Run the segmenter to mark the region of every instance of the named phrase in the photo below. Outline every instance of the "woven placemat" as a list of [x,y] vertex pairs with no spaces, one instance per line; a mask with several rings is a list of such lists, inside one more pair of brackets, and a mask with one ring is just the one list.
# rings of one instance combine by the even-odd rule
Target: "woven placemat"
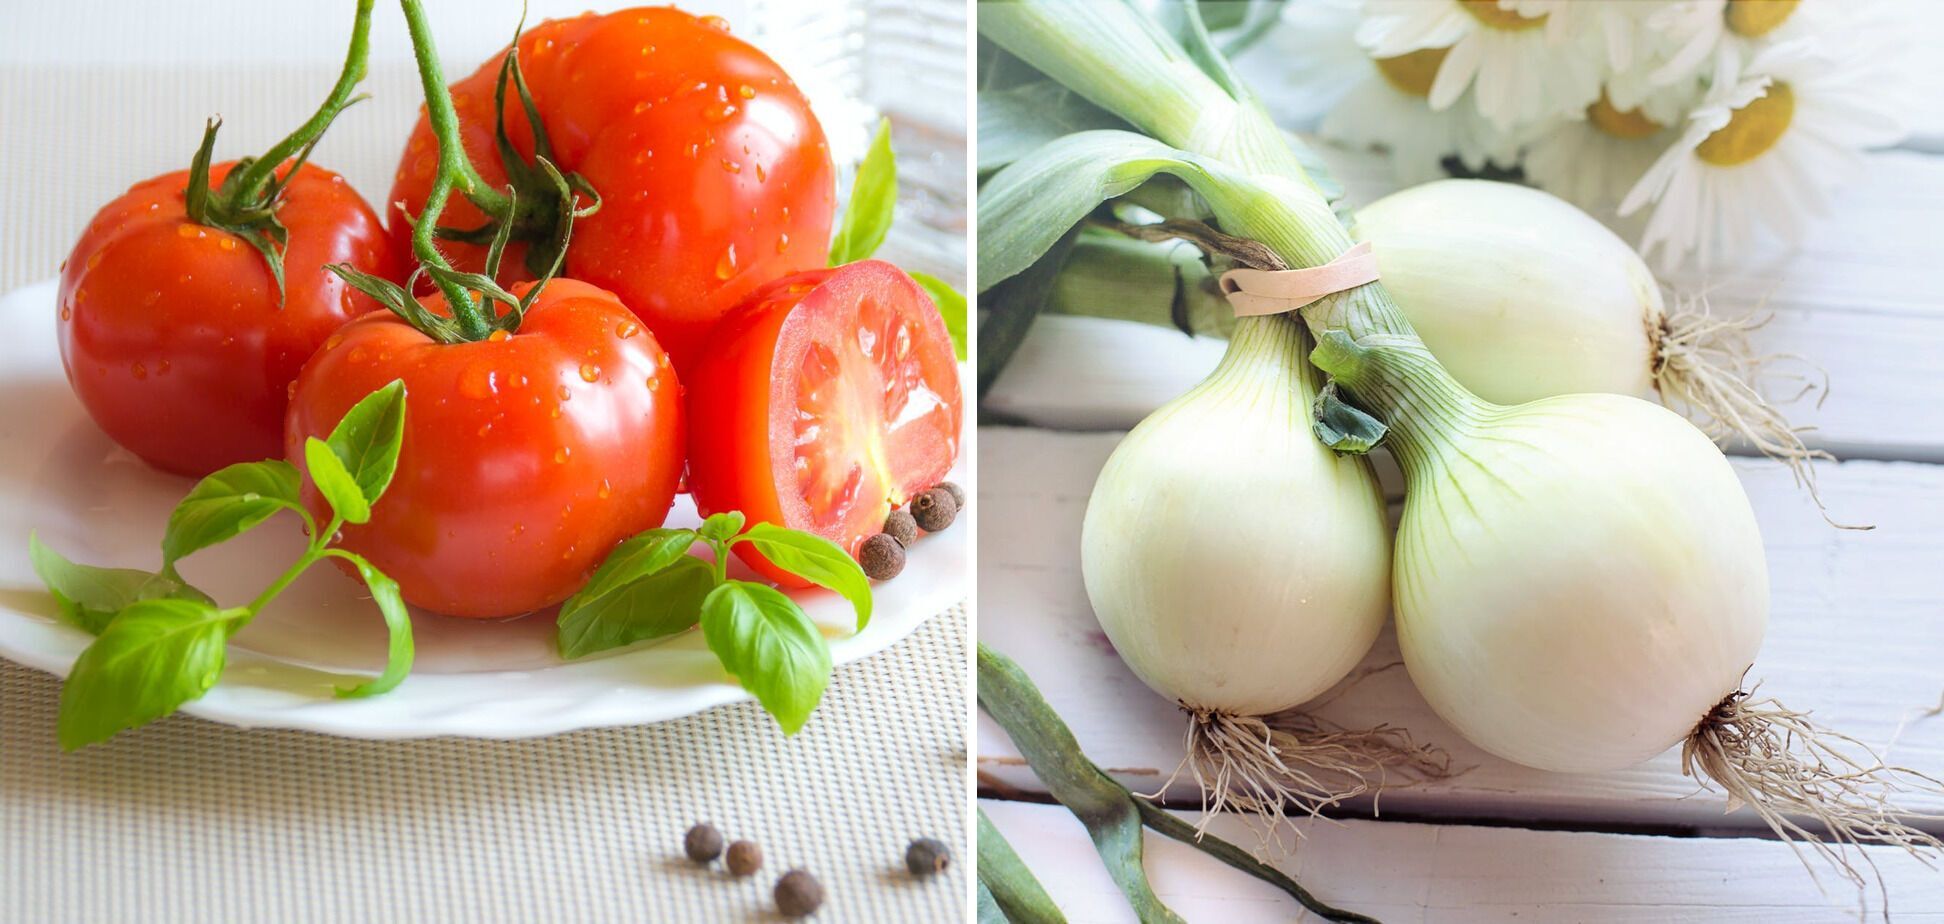
[[[965,842],[966,616],[960,607],[933,619],[891,651],[839,669],[827,699],[802,732],[786,740],[755,704],[732,705],[661,725],[588,731],[515,742],[450,739],[363,742],[295,731],[241,730],[180,714],[75,753],[60,753],[53,736],[59,684],[53,676],[0,660],[0,922],[431,922],[435,921],[722,922],[771,920],[770,887],[791,865],[808,868],[825,884],[829,900],[819,921],[961,921],[967,907],[964,863],[924,882],[903,871],[903,851],[910,838],[930,835],[956,847]],[[745,881],[693,866],[681,855],[681,835],[698,818],[764,846],[766,869]]]

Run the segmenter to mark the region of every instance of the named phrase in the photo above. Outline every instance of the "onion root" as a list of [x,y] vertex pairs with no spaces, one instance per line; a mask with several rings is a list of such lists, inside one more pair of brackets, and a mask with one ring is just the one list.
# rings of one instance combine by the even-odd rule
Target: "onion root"
[[[1820,886],[1815,867],[1799,846],[1806,843],[1859,890],[1859,900],[1865,899],[1871,877],[1885,900],[1884,917],[1888,921],[1888,896],[1881,874],[1863,844],[1885,844],[1901,847],[1930,867],[1944,852],[1944,841],[1909,824],[1905,820],[1944,820],[1944,815],[1897,812],[1889,800],[1898,793],[1912,791],[1944,792],[1944,782],[1912,769],[1886,765],[1871,748],[1853,738],[1815,724],[1807,713],[1790,709],[1772,698],[1754,699],[1751,692],[1738,691],[1723,699],[1699,724],[1682,746],[1682,773],[1719,786],[1728,796],[1728,811],[1748,805],[1772,831],[1788,843]],[[1869,869],[1870,879],[1852,861],[1852,852]]]

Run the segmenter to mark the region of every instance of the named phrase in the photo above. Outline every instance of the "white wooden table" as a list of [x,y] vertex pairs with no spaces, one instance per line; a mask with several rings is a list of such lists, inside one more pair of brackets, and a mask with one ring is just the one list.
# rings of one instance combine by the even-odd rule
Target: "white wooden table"
[[[1944,694],[1944,212],[1944,134],[1934,124],[1904,148],[1870,155],[1868,175],[1847,188],[1841,209],[1789,257],[1752,270],[1668,279],[1679,286],[1711,283],[1717,312],[1772,311],[1758,345],[1803,354],[1826,368],[1835,387],[1821,406],[1789,406],[1794,422],[1820,428],[1809,439],[1848,460],[1820,467],[1822,494],[1837,520],[1876,524],[1870,533],[1831,529],[1780,464],[1754,456],[1734,459],[1765,535],[1773,592],[1772,625],[1750,678],[1771,694],[1917,769],[1944,777],[1944,716],[1926,717]],[[1319,713],[1351,727],[1390,722],[1449,750],[1468,771],[1445,782],[1386,792],[1376,821],[1366,800],[1338,819],[1301,824],[1308,837],[1278,864],[1326,901],[1390,921],[1854,921],[1858,894],[1825,870],[1826,896],[1748,809],[1727,813],[1724,797],[1680,775],[1677,751],[1619,773],[1556,775],[1514,766],[1471,747],[1432,714],[1400,668],[1369,674]],[[1100,466],[1128,427],[1207,373],[1222,345],[1127,323],[1043,318],[984,405],[1029,426],[981,428],[979,638],[1022,664],[1092,758],[1137,792],[1155,792],[1181,760],[1182,713],[1140,683],[1120,662],[1092,617],[1077,568],[1081,515]],[[997,726],[981,715],[978,746],[985,809],[1073,921],[1133,921],[1077,821],[1060,806],[1008,799],[1045,792]],[[1160,897],[1191,921],[1250,922],[1304,920],[1296,905],[1273,889],[1164,838],[1148,836],[1147,867]],[[1875,849],[1897,920],[1944,920],[1944,875],[1889,849]],[[1357,204],[1389,192],[1382,165],[1369,155],[1326,151]],[[1375,669],[1401,659],[1388,629],[1362,666]],[[1193,782],[1176,781],[1164,794],[1171,807],[1199,805]],[[1237,820],[1225,817],[1212,829],[1244,845],[1255,843]],[[1944,796],[1908,799],[1914,810],[1944,814]],[[1386,459],[1378,467],[1393,503],[1402,483]]]

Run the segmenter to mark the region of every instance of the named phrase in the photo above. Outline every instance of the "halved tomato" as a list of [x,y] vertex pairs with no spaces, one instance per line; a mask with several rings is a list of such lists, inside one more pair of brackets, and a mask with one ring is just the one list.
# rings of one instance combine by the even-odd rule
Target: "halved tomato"
[[[950,337],[931,299],[907,274],[887,262],[871,260],[784,277],[758,290],[714,329],[688,380],[690,435],[688,486],[704,514],[739,509],[753,522],[766,521],[820,535],[853,552],[864,539],[879,532],[889,510],[942,481],[957,455],[962,419],[962,394]],[[742,544],[735,549],[753,569],[786,586],[808,586]]]

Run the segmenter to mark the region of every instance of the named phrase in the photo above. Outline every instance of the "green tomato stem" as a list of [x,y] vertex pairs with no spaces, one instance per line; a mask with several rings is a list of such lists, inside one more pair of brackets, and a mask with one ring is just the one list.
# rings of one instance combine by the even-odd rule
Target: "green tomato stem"
[[[407,22],[427,107],[428,120],[438,141],[438,168],[421,213],[416,218],[412,235],[413,251],[425,264],[450,269],[451,267],[433,242],[438,220],[455,185],[486,211],[510,212],[511,204],[480,177],[467,156],[459,134],[458,120],[424,10],[419,0],[400,0]],[[456,282],[435,277],[435,282],[447,300],[464,335],[470,340],[484,339],[492,327],[469,292]]]
[[375,0],[358,0],[349,50],[337,82],[327,98],[310,119],[248,166],[236,186],[240,201],[250,201],[260,194],[279,166],[322,135],[341,112],[355,101],[353,91],[367,74],[369,30]]

